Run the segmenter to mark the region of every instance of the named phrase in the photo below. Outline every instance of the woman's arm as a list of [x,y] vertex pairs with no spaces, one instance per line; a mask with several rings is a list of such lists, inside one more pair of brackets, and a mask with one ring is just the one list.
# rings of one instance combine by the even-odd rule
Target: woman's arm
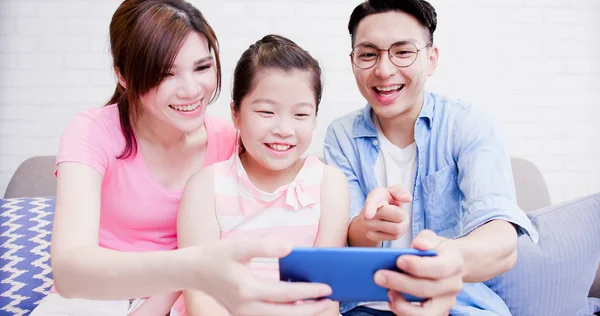
[[102,175],[94,168],[84,164],[73,162],[63,162],[58,165],[57,194],[51,245],[51,262],[56,289],[63,297],[111,300],[128,299],[134,297],[151,296],[155,294],[178,291],[186,285],[190,285],[190,271],[195,271],[190,263],[199,261],[196,254],[188,250],[136,253],[115,251],[99,247],[100,206]]
[[173,292],[167,293],[160,294],[150,297],[145,301],[137,308],[132,312],[127,315],[132,316],[165,315],[169,315],[170,311],[175,303],[181,295],[181,292]]
[[[321,217],[319,223],[319,229],[315,244],[315,247],[346,247],[348,220],[350,205],[350,200],[348,182],[344,174],[336,168],[331,166],[325,166],[324,174],[321,186]],[[339,315],[339,304],[335,303],[333,307],[320,315]]]
[[[183,193],[179,209],[177,222],[178,240],[178,244],[180,249],[192,246],[197,246],[216,241],[220,239],[220,229],[215,215],[214,192],[214,179],[213,168],[209,167],[196,173],[188,180]],[[188,289],[184,291],[184,297],[186,310],[186,314],[191,316],[202,315],[228,315],[227,311],[222,307],[211,297],[200,291]]]
[[119,300],[178,291],[182,289],[198,289],[209,293],[235,315],[250,315],[259,313],[265,315],[310,315],[329,308],[329,301],[308,301],[304,304],[295,304],[295,301],[328,296],[331,290],[327,285],[278,282],[265,282],[255,276],[245,264],[254,257],[268,257],[279,258],[288,255],[292,247],[275,243],[261,243],[238,241],[221,241],[203,246],[167,251],[139,253],[121,252],[101,248],[98,244],[100,205],[101,174],[93,168],[80,163],[64,162],[58,165],[57,201],[51,245],[51,258],[55,285],[60,294],[68,298],[77,297],[91,299]]

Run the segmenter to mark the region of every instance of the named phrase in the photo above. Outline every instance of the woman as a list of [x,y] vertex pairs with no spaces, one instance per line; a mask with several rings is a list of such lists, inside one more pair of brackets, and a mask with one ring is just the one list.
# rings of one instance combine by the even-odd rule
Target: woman
[[31,315],[73,314],[92,315],[166,315],[182,289],[200,290],[209,294],[235,314],[313,314],[330,306],[328,301],[317,301],[305,304],[293,304],[297,300],[328,295],[330,289],[325,285],[262,283],[243,264],[255,256],[278,257],[290,252],[287,246],[243,244],[231,242],[177,250],[176,217],[182,190],[189,176],[197,170],[230,157],[235,143],[235,131],[229,123],[205,115],[206,107],[219,95],[221,75],[217,38],[200,12],[190,4],[181,0],[126,0],[117,8],[110,25],[110,42],[115,72],[118,82],[114,95],[104,108],[86,110],[76,116],[64,132],[57,160],[57,199],[51,245],[52,268],[56,288]]

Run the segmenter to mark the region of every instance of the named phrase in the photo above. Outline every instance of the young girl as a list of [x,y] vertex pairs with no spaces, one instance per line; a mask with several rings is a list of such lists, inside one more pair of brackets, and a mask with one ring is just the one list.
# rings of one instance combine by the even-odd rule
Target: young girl
[[[280,36],[268,35],[249,47],[243,54],[235,69],[233,87],[232,117],[239,134],[239,151],[227,161],[215,164],[193,175],[185,186],[178,218],[178,242],[181,249],[220,239],[273,240],[291,242],[296,246],[345,247],[349,206],[349,192],[346,178],[339,170],[325,165],[315,156],[302,157],[311,142],[322,91],[321,70],[316,60],[290,40]],[[198,291],[184,290],[186,315],[227,315],[226,311],[210,297]],[[257,274],[274,281],[279,280],[277,264],[274,260],[254,260],[250,264]],[[330,315],[340,315],[336,305],[326,312]]]
[[[236,315],[258,313],[281,314],[282,304],[261,305],[260,311],[252,308],[259,302],[284,300],[275,288],[292,286],[282,282],[276,285],[263,283],[239,262],[243,257],[260,255],[277,256],[286,254],[272,247],[230,243],[177,250],[176,217],[184,184],[193,173],[210,164],[228,159],[233,152],[237,137],[234,129],[228,122],[205,115],[207,106],[217,97],[220,86],[220,67],[217,41],[214,32],[199,10],[183,0],[125,0],[117,9],[110,24],[110,48],[118,81],[113,98],[105,107],[86,110],[76,116],[63,134],[57,160],[57,194],[51,245],[51,264],[56,289],[44,299],[31,315],[151,315],[166,315],[183,288],[206,291],[228,306]],[[321,296],[325,286],[315,287],[305,284],[286,289],[295,292],[285,304],[286,314],[301,313],[295,300]],[[249,298],[222,294],[247,288],[249,284],[263,289],[260,295]],[[310,307],[319,311],[328,307],[318,303]]]

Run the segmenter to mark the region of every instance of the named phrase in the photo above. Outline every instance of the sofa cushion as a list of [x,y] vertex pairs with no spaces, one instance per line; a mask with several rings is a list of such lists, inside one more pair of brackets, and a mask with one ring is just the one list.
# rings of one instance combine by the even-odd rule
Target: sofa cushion
[[600,193],[568,202],[527,213],[539,233],[539,243],[535,244],[524,235],[518,239],[518,258],[515,267],[511,270],[486,282],[488,286],[502,297],[514,315],[590,315],[600,310],[600,299],[587,297],[600,262]]
[[22,198],[0,199],[0,315],[27,315],[48,292],[52,284],[49,249],[53,215],[55,204],[55,197]]

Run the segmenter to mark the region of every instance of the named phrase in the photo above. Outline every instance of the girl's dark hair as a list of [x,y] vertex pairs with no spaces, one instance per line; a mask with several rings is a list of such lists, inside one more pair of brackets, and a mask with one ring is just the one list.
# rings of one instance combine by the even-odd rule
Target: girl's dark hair
[[360,21],[369,15],[394,11],[403,12],[416,18],[428,31],[429,35],[428,44],[433,44],[433,35],[437,25],[437,14],[434,7],[428,2],[424,0],[367,0],[357,6],[353,11],[350,17],[348,28],[349,33],[351,36],[351,43],[354,48],[355,37],[355,33]]
[[126,89],[118,83],[113,95],[106,105],[117,104],[120,118],[121,129],[126,141],[126,146],[118,159],[125,159],[136,154],[137,144],[133,128],[142,111],[140,97],[161,83],[172,66],[176,56],[187,37],[191,32],[195,32],[207,39],[210,51],[214,56],[217,73],[217,87],[212,97],[211,102],[217,98],[220,92],[221,84],[221,69],[218,48],[218,42],[214,32],[199,10],[189,3],[182,0],[125,0],[117,9],[112,18],[110,25],[110,48],[113,59],[113,65],[118,71],[126,83]]
[[322,95],[322,86],[321,69],[318,62],[306,51],[289,39],[282,36],[270,34],[264,37],[249,47],[242,55],[235,68],[232,91],[233,108],[237,113],[240,109],[241,103],[243,99],[255,86],[256,75],[262,70],[272,69],[281,70],[287,72],[295,70],[305,70],[311,72],[312,85],[314,93],[316,105],[316,112],[317,114]]

